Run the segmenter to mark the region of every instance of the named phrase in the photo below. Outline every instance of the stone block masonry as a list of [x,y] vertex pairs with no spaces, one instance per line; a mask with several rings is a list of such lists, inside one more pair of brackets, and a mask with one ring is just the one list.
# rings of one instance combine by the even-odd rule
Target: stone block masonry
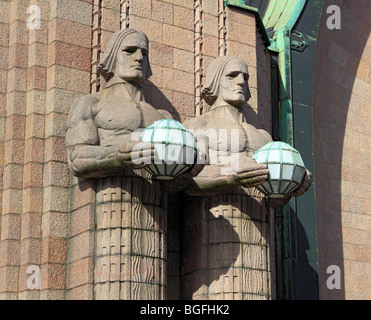
[[[176,119],[181,120],[185,120],[195,115],[195,111],[190,108],[185,108],[180,105],[180,100],[176,98],[179,94],[183,94],[186,101],[190,101],[194,99],[194,90],[195,86],[194,73],[195,68],[194,61],[194,14],[193,1],[188,2],[160,1],[155,0],[151,1],[139,1],[131,2],[130,9],[129,26],[142,31],[146,33],[150,41],[150,59],[153,70],[153,75],[146,85],[146,96],[149,103],[158,108],[167,107]],[[186,63],[179,63],[179,57],[187,57]],[[164,93],[160,94],[159,90]]]
[[[1,134],[0,146],[2,181],[1,195],[2,201],[0,257],[10,257],[1,260],[0,271],[1,282],[0,297],[6,299],[64,299],[68,296],[66,289],[68,220],[70,201],[70,179],[66,159],[64,136],[67,115],[71,104],[77,95],[90,92],[89,80],[90,70],[91,20],[91,4],[87,1],[51,1],[43,0],[37,1],[41,15],[41,29],[27,29],[28,7],[32,1],[1,1],[0,36],[0,50],[6,49],[9,54],[2,55],[0,66],[4,71],[0,82],[1,118]],[[40,286],[37,291],[27,286],[28,266],[36,267],[40,272]],[[77,80],[87,81],[86,85],[81,86],[77,84]]]
[[[369,192],[370,188],[369,162],[371,141],[370,133],[370,101],[371,83],[370,79],[371,61],[370,57],[371,47],[369,27],[365,33],[366,17],[363,10],[371,10],[370,4],[366,1],[344,2],[338,4],[342,14],[342,29],[334,31],[326,28],[326,20],[328,16],[324,15],[321,22],[316,60],[314,91],[314,150],[316,170],[316,195],[317,199],[320,299],[333,299],[362,300],[371,298],[370,251],[369,237],[371,229],[370,221],[371,205]],[[338,265],[341,271],[341,280],[340,289],[331,290],[326,286],[327,268],[332,265]],[[325,1],[324,9],[333,3]]]
[[[205,235],[205,222],[187,227],[192,239],[187,238],[188,253],[200,258],[194,266],[181,262],[182,217],[177,203],[167,207],[170,217],[167,221],[165,215],[167,206],[164,195],[144,193],[135,177],[130,178],[138,188],[132,195],[131,202],[125,200],[124,179],[104,179],[98,185],[95,179],[78,179],[70,175],[66,159],[65,134],[68,113],[75,99],[105,87],[105,82],[96,75],[97,63],[106,43],[113,32],[121,28],[131,27],[146,32],[150,42],[150,59],[153,75],[144,85],[146,100],[155,107],[169,110],[175,119],[183,121],[196,116],[196,106],[202,114],[202,102],[200,96],[205,70],[212,59],[222,54],[240,55],[249,65],[252,115],[251,123],[269,131],[270,100],[267,55],[261,40],[257,35],[254,19],[249,13],[240,13],[221,6],[222,1],[214,0],[193,1],[163,0],[37,0],[2,0],[0,5],[0,173],[2,177],[0,184],[0,299],[132,299],[137,298],[160,299],[179,299],[181,295],[181,268],[188,270],[184,275],[192,283],[184,297],[205,298],[217,298],[270,297],[269,271],[269,243],[235,246],[227,234],[222,244],[210,238],[208,244],[196,235],[199,230]],[[27,6],[37,3],[41,13],[41,29],[27,29]],[[30,288],[27,284],[30,275],[26,272],[31,265],[40,271],[40,288]],[[197,287],[210,266],[209,279],[223,274],[222,280],[210,283],[208,294]],[[147,204],[135,202],[134,197],[151,197],[155,200],[150,211]],[[228,251],[231,247],[229,261],[217,261],[217,250]],[[264,276],[259,283],[257,274],[245,275],[249,269],[261,270]],[[218,219],[210,217],[210,230],[215,236],[220,230],[212,224]],[[232,221],[233,226],[242,230],[242,217]],[[127,221],[129,210],[142,219]],[[370,79],[363,67],[359,72],[364,82]],[[364,92],[364,83],[359,81],[356,88],[360,92]],[[116,201],[106,201],[116,196],[121,198],[120,206]],[[357,256],[364,257],[363,248],[357,248]],[[204,265],[203,255],[206,251],[209,265]],[[242,291],[243,280],[250,290]],[[165,233],[172,241],[166,241]],[[229,271],[224,268],[234,265]]]

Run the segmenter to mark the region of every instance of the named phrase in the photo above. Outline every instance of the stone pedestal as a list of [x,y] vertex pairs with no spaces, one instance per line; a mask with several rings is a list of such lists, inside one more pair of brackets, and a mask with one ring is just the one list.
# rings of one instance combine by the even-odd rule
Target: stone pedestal
[[266,205],[263,195],[254,188],[246,189],[239,187],[232,192],[208,197],[195,197],[189,200],[184,216],[183,237],[183,257],[182,261],[183,269],[183,299],[219,299],[223,300],[256,299],[271,299],[270,246],[271,239],[270,232],[270,210]]
[[95,299],[111,299],[134,300],[142,299],[157,300],[167,299],[165,287],[166,283],[166,198],[163,186],[158,182],[152,181],[147,172],[139,170],[133,171],[127,170],[123,176],[109,177],[99,179],[97,187],[96,212],[96,234],[94,288]]

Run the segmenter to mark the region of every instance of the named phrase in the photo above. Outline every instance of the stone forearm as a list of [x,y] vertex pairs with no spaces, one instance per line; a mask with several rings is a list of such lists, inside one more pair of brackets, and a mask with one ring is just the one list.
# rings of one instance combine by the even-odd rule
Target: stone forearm
[[202,172],[191,180],[188,186],[185,190],[186,193],[192,196],[199,196],[217,194],[224,191],[228,191],[238,185],[238,182],[233,175],[221,175],[221,171],[222,167],[218,166],[211,165],[205,167]]
[[75,176],[87,178],[105,176],[110,173],[122,170],[129,165],[130,153],[126,156],[118,152],[117,147],[115,146],[104,147],[98,146],[88,146],[80,145],[78,146],[69,147],[68,152],[68,159],[70,168]]

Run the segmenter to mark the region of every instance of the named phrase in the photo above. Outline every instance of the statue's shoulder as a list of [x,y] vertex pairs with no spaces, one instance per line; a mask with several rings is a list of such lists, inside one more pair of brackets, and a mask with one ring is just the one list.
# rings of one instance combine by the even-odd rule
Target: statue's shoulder
[[74,108],[84,107],[82,106],[90,107],[100,101],[100,93],[96,93],[94,94],[90,94],[84,95],[76,99],[73,104],[73,108],[76,107]]
[[92,110],[99,100],[98,96],[95,94],[88,94],[80,97],[75,100],[69,113],[67,124],[66,139],[66,146],[72,146],[80,144],[88,144],[95,145],[99,140],[97,129],[94,123],[93,112]]
[[269,142],[273,141],[271,136],[270,133],[263,129],[258,129],[259,134],[260,133],[264,140],[265,144]]
[[172,114],[168,111],[163,109],[157,109],[157,110],[160,114],[163,119],[173,119],[173,118]]
[[88,119],[92,117],[93,113],[93,107],[100,101],[99,96],[99,94],[89,94],[80,97],[75,100],[73,104],[69,113],[69,117],[68,120],[69,124],[76,122],[74,121],[79,121]]
[[211,120],[208,116],[207,112],[206,114],[201,115],[187,120],[183,123],[184,126],[189,129],[201,129],[207,127],[207,126]]

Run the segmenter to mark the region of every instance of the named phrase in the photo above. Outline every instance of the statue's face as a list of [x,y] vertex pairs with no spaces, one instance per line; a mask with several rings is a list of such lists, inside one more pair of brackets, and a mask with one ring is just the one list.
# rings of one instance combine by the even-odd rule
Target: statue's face
[[223,100],[229,104],[238,107],[244,105],[250,95],[248,84],[248,77],[249,79],[248,70],[246,64],[242,61],[238,59],[233,59],[227,63],[220,81],[218,97]]
[[146,75],[147,69],[149,65],[148,54],[148,47],[146,39],[138,33],[134,33],[127,36],[124,40],[117,54],[115,75],[127,81],[138,83],[143,83],[146,79]]

